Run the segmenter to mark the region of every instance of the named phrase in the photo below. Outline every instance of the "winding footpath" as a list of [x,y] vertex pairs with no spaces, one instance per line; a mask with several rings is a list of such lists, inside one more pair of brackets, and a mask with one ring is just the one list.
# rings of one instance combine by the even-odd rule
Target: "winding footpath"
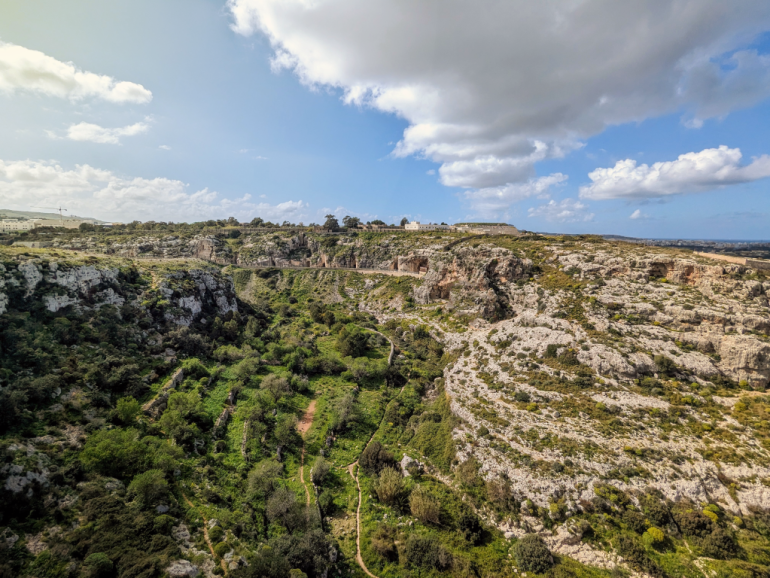
[[304,478],[304,468],[305,448],[304,437],[305,435],[312,425],[314,417],[316,405],[316,400],[312,399],[297,427],[298,432],[303,438],[303,444],[301,453],[300,479],[306,494],[306,504],[310,506],[311,497]]
[[[358,458],[353,463],[349,464],[346,468],[352,479],[355,481],[358,493],[358,501],[356,513],[356,561],[363,571],[371,578],[379,578],[367,568],[362,558],[360,542],[361,530],[361,513],[362,493],[359,481],[358,472],[360,470]],[[395,351],[395,347],[392,340],[378,331],[371,329],[369,330],[380,335],[389,341],[391,347],[388,359],[388,367],[392,364]],[[385,413],[383,413],[383,417],[365,445],[361,453],[367,448],[380,428],[385,418]],[[404,385],[393,399],[397,399],[403,391]]]

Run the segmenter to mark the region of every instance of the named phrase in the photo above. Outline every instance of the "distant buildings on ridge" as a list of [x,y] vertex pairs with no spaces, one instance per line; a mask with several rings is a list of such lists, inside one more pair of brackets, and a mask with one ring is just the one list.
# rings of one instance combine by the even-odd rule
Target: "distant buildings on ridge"
[[441,230],[480,234],[505,235],[520,235],[521,233],[515,226],[504,223],[458,223],[454,225],[438,224],[440,225],[430,223],[426,224],[418,221],[413,221],[404,226],[404,230],[413,232]]

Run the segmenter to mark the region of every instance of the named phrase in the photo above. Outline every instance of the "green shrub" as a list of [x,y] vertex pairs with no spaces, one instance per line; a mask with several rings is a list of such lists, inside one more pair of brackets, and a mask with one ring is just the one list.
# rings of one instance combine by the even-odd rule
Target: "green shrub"
[[330,514],[334,508],[334,498],[332,492],[325,488],[318,497],[318,504],[323,514],[326,515]]
[[394,561],[398,559],[398,554],[395,543],[395,539],[396,532],[394,528],[385,524],[379,524],[372,534],[371,541],[371,547],[378,555],[390,561]]
[[478,517],[469,505],[462,503],[460,506],[457,521],[459,531],[468,542],[473,545],[477,544],[481,538],[483,528]]
[[423,523],[427,523],[438,524],[441,507],[439,500],[427,490],[418,485],[414,489],[410,494],[409,501],[411,513]]
[[173,525],[174,525],[176,521],[174,517],[166,514],[161,514],[163,515],[156,516],[153,521],[153,528],[158,532],[162,534],[169,534]]
[[721,528],[717,527],[707,536],[700,542],[700,546],[705,556],[718,559],[727,559],[736,556],[738,552],[738,547],[734,540],[726,531]]
[[218,542],[214,547],[214,552],[217,556],[221,558],[225,556],[231,549],[228,543],[222,542]]
[[224,529],[220,526],[215,526],[208,531],[209,537],[212,542],[221,542],[225,534]]
[[671,375],[678,369],[674,361],[667,357],[662,355],[654,355],[654,362],[659,373],[666,375]]
[[124,397],[117,400],[115,414],[120,422],[126,425],[132,424],[141,410],[141,407],[138,401],[132,397]]
[[321,485],[331,470],[330,464],[322,457],[318,457],[316,460],[310,473],[311,480],[314,485],[319,486]]
[[139,469],[143,469],[147,459],[147,447],[139,438],[139,431],[130,429],[99,430],[88,438],[84,448],[80,455],[80,459],[85,468],[111,477],[124,478],[130,476]]
[[88,569],[92,576],[105,576],[112,572],[113,568],[113,563],[106,554],[100,552],[91,554],[85,559],[84,564]]
[[401,473],[398,469],[389,466],[383,468],[373,488],[380,502],[389,505],[393,505],[399,502],[403,496],[404,492],[404,482]]
[[632,530],[638,534],[644,533],[647,528],[645,517],[637,511],[627,509],[622,512],[621,517],[622,521]]
[[684,535],[690,537],[697,537],[704,538],[711,533],[712,527],[712,523],[710,519],[701,512],[691,511],[675,511],[674,516],[676,522]]
[[655,562],[648,557],[645,549],[633,538],[624,534],[620,534],[617,541],[618,547],[618,552],[623,559],[627,562],[632,569],[649,574],[654,577],[665,576],[665,573],[659,568]]
[[516,543],[514,553],[517,565],[522,570],[528,572],[542,573],[548,570],[553,564],[553,558],[549,549],[541,537],[535,534],[527,534]]
[[362,453],[359,459],[359,464],[365,473],[372,475],[381,471],[386,467],[396,468],[396,463],[392,453],[386,450],[384,446],[379,441],[375,440],[368,445]]
[[427,536],[419,536],[416,534],[410,534],[406,541],[405,550],[405,560],[409,565],[429,569],[443,570],[451,567],[452,559],[451,553],[442,546],[436,536],[432,534]]
[[136,496],[137,502],[143,507],[148,507],[166,495],[168,491],[168,483],[165,479],[164,473],[160,470],[152,469],[136,476],[128,486],[128,494]]
[[643,535],[643,539],[645,543],[653,547],[659,546],[665,542],[666,537],[664,532],[660,529],[653,526],[647,529]]
[[197,380],[203,377],[209,377],[210,374],[207,368],[201,363],[199,359],[193,357],[183,360],[181,366],[184,371],[185,377],[189,377]]
[[336,344],[338,349],[343,357],[351,357],[355,358],[364,356],[368,347],[368,337],[367,332],[354,324],[347,324],[341,330],[337,338]]

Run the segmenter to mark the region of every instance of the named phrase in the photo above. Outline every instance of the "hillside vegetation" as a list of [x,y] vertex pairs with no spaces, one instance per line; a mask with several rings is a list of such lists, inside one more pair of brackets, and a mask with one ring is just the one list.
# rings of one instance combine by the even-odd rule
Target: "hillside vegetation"
[[[290,232],[208,235],[197,230],[165,235],[142,230],[118,235],[96,231],[54,239],[47,249],[0,247],[0,576],[235,577],[365,576],[463,576],[769,576],[770,555],[770,326],[769,281],[762,272],[708,261],[683,251],[633,246],[590,238],[472,238],[454,234],[367,233],[332,235]],[[342,268],[383,270],[366,274]]]

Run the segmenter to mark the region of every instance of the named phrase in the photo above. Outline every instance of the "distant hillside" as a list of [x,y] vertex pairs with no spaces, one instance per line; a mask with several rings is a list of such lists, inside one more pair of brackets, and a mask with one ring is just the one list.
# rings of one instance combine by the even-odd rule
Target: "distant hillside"
[[[0,209],[0,219],[4,219],[8,218],[15,219],[59,219],[60,217],[59,212],[45,212],[23,211],[19,211],[4,209]],[[82,217],[65,213],[63,218],[74,219],[84,219],[93,220],[99,222],[105,222],[89,217]]]

